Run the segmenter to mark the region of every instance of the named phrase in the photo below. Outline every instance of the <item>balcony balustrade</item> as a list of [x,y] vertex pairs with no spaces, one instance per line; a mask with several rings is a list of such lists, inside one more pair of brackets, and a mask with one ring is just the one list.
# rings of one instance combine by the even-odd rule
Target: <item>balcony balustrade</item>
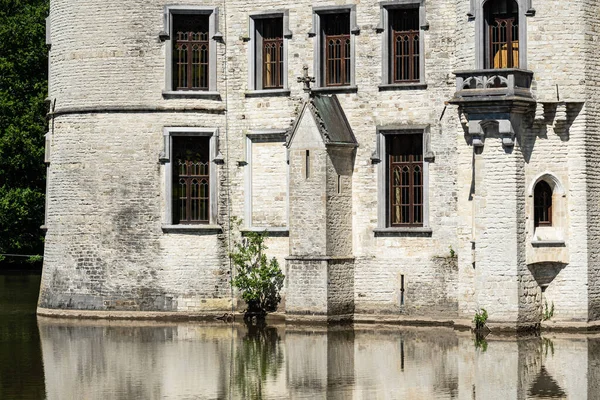
[[535,104],[531,89],[533,75],[532,71],[511,68],[506,69],[465,70],[453,72],[456,76],[457,89],[454,96],[448,103],[458,105],[467,113],[513,112],[522,113],[532,108]]

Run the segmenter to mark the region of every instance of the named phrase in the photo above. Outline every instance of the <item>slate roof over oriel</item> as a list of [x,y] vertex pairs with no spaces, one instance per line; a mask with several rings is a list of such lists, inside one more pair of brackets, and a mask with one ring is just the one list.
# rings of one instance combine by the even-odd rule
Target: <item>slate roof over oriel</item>
[[289,145],[293,139],[295,133],[300,121],[307,107],[314,118],[325,145],[336,144],[341,144],[358,146],[358,143],[354,135],[341,105],[335,94],[331,95],[313,95],[305,102],[302,110],[291,128],[287,144]]

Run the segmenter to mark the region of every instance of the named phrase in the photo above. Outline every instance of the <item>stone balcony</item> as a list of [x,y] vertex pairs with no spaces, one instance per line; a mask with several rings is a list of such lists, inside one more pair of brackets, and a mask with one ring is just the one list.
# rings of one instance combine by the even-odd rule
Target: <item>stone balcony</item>
[[464,114],[515,113],[522,114],[533,109],[536,103],[531,91],[531,86],[533,75],[533,71],[510,68],[512,69],[465,70],[453,72],[456,76],[457,91],[448,103],[458,105]]

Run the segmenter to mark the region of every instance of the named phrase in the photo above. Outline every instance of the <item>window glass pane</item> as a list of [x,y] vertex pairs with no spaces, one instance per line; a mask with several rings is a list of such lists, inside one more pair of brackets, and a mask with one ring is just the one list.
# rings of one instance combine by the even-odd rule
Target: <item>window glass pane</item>
[[497,0],[487,2],[485,8],[486,17],[485,22],[487,26],[486,31],[487,38],[486,42],[487,50],[486,68],[518,68],[519,64],[519,35],[518,4],[513,0]]
[[391,82],[412,82],[419,81],[420,77],[420,61],[419,9],[391,9],[388,11],[390,28],[391,33],[389,38],[391,51],[390,70]]
[[423,155],[422,134],[398,134],[394,135],[386,135],[386,142],[388,162],[388,181],[389,205],[388,212],[391,226],[422,226],[423,222]]
[[534,226],[552,226],[552,190],[549,184],[545,181],[541,181],[536,184],[534,191]]
[[351,83],[351,50],[350,27],[350,13],[341,13],[339,14],[324,14],[320,17],[323,31],[324,55],[324,73],[326,86],[336,86],[347,85]]
[[263,88],[283,88],[283,18],[278,18],[271,18],[261,19],[257,21],[257,25],[260,36],[262,40],[258,51],[262,51],[262,65],[257,67],[262,69],[262,84]]
[[173,223],[190,223],[209,223],[209,171],[210,167],[209,152],[210,137],[196,137],[174,136],[172,140],[173,183]]
[[209,81],[208,77],[209,69],[209,16],[202,14],[194,14],[190,15],[182,14],[173,14],[173,21],[172,39],[173,47],[173,59],[172,61],[173,81],[172,85],[175,90],[208,90]]

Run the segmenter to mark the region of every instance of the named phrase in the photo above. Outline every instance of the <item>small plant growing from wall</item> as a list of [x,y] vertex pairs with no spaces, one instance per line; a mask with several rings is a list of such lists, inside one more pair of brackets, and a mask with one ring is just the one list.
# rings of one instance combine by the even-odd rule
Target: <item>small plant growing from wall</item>
[[476,331],[480,331],[484,329],[486,323],[488,318],[488,314],[486,310],[487,309],[482,308],[478,310],[477,310],[474,317],[473,321],[475,325],[475,329]]
[[450,258],[456,258],[456,256],[457,256],[455,251],[452,246],[448,246],[449,250]]
[[275,311],[281,299],[280,292],[283,286],[284,276],[277,261],[274,257],[269,260],[265,253],[266,247],[264,243],[265,237],[262,233],[249,232],[243,240],[236,243],[230,257],[235,267],[235,276],[232,283],[240,292],[242,298],[248,305],[245,317],[257,316],[262,318],[269,312]]
[[475,341],[474,339],[475,348],[484,353],[487,349],[487,342],[485,338],[490,331],[486,324],[488,317],[487,311],[483,307],[482,309],[477,310],[473,320],[475,327],[474,331],[475,335]]
[[554,304],[552,301],[550,309],[548,306],[547,299],[545,302],[544,310],[542,314],[542,320],[545,321],[549,320],[553,317],[554,311]]

